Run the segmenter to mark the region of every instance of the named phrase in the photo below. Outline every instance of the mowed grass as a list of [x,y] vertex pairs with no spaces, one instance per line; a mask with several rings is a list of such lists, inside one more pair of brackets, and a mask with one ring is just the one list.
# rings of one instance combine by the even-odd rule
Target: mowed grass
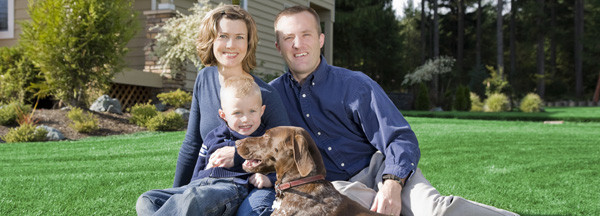
[[86,139],[78,141],[34,143],[0,144],[0,215],[135,215],[135,205],[137,197],[146,190],[171,187],[172,184],[178,151],[184,136],[184,132],[160,133],[151,133],[145,132],[137,134]]
[[[516,212],[522,215],[600,215],[600,203],[598,199],[600,180],[600,123],[567,123],[560,125],[551,125],[535,122],[469,120],[407,117],[418,137],[422,155],[419,166],[428,180],[444,195],[454,195]],[[79,141],[34,143],[0,144],[0,215],[135,215],[135,203],[138,196],[147,190],[171,187],[178,151],[185,134],[184,132],[159,133],[145,132],[131,135],[84,139]]]
[[598,197],[600,190],[600,123],[575,123],[567,122],[561,125],[551,125],[537,122],[498,121],[418,118],[407,118],[417,135],[422,154],[419,166],[428,180],[444,195],[455,195],[516,212],[522,215],[600,215],[600,204]]
[[544,112],[529,113],[519,112],[501,112],[497,113],[489,112],[475,112],[453,111],[436,112],[411,110],[409,111],[402,111],[403,115],[409,117],[422,117],[445,118],[468,119],[496,120],[527,121],[560,121],[583,122],[600,122],[600,107],[546,107]]

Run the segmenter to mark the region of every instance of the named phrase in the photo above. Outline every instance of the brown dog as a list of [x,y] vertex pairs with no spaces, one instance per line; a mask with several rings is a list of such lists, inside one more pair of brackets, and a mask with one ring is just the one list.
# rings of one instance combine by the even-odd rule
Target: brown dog
[[237,150],[240,156],[246,160],[243,167],[248,172],[268,173],[276,172],[277,180],[275,187],[277,194],[275,203],[279,203],[279,208],[275,204],[273,215],[380,215],[365,208],[356,202],[339,193],[330,182],[324,179],[326,172],[319,150],[310,136],[304,129],[297,127],[282,126],[267,130],[263,137],[252,137],[236,141]]

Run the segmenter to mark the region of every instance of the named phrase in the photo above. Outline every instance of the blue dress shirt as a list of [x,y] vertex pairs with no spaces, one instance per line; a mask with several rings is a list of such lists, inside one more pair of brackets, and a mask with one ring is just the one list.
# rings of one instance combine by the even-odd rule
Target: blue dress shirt
[[336,180],[348,180],[364,168],[368,167],[372,156],[377,151],[381,151],[385,156],[385,168],[383,174],[392,174],[402,178],[407,177],[416,170],[420,155],[417,138],[408,123],[381,87],[364,73],[328,65],[323,56],[317,69],[308,76],[302,85],[294,79],[289,71],[268,84],[278,90],[289,117],[291,125],[302,127],[308,131],[320,149],[327,171],[327,179],[331,181]]

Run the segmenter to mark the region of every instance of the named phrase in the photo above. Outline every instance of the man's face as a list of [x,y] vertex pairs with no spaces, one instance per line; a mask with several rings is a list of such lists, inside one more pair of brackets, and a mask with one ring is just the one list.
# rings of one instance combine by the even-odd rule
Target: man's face
[[278,39],[276,43],[277,48],[284,59],[293,75],[297,77],[305,77],[316,69],[320,62],[320,50],[324,43],[324,35],[318,33],[315,19],[308,11],[280,17],[275,27]]

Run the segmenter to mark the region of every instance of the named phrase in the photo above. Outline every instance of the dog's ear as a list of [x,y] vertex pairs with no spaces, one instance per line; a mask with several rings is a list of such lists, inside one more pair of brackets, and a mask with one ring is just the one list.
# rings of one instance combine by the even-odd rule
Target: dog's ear
[[297,134],[296,133],[293,140],[294,144],[294,149],[293,153],[295,162],[297,166],[299,172],[302,177],[304,177],[308,175],[315,165],[311,155],[308,149],[308,145],[305,137],[300,133]]

